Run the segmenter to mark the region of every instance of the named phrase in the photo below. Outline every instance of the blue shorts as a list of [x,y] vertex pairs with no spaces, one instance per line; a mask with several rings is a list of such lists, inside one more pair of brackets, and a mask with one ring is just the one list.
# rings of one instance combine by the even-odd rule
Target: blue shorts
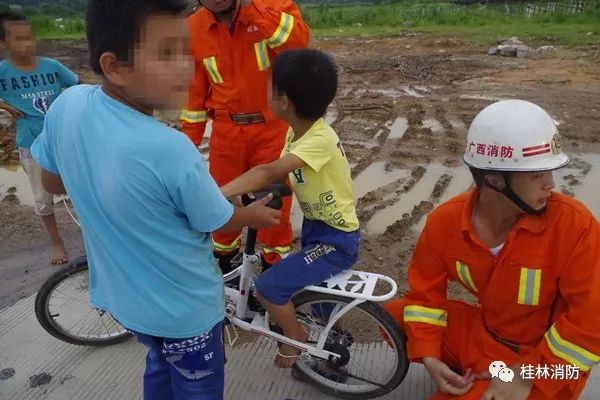
[[144,389],[144,400],[222,400],[224,396],[224,348],[222,336],[223,325],[221,321],[209,331],[200,336],[184,339],[173,339],[150,336],[136,332],[133,332],[141,343],[148,347],[143,385]]
[[286,304],[294,295],[305,287],[311,285],[319,284],[331,277],[351,268],[358,258],[360,235],[360,231],[347,232],[336,229],[320,221],[310,220],[305,218],[302,227],[302,250],[287,257],[263,273],[255,282],[257,292],[270,302],[279,305]]

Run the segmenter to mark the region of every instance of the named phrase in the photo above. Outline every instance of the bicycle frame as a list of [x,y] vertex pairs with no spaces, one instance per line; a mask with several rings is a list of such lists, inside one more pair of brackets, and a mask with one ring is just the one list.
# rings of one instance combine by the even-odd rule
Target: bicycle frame
[[[228,275],[228,281],[240,275],[240,290],[225,286],[226,315],[231,324],[244,330],[256,333],[297,348],[310,355],[318,358],[332,360],[340,357],[340,355],[324,349],[328,334],[338,320],[351,309],[364,302],[369,301],[381,302],[392,298],[397,291],[397,283],[387,276],[352,270],[332,277],[324,282],[324,286],[309,286],[304,289],[323,293],[333,294],[355,299],[342,308],[338,305],[333,310],[327,324],[319,335],[316,346],[294,340],[271,330],[268,311],[263,317],[260,313],[248,309],[248,301],[253,289],[253,282],[260,270],[259,256],[254,252],[250,254],[243,253],[243,261],[239,268]],[[389,284],[391,289],[383,295],[375,296],[373,293],[377,284],[380,280]],[[351,279],[358,275],[358,280]]]

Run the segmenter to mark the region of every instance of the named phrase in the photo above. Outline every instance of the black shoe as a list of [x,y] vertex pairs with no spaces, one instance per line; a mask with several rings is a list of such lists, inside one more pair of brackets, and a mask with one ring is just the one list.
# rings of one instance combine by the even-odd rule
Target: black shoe
[[251,310],[263,315],[266,313],[266,310],[257,298],[251,293],[248,299],[248,308]]
[[261,255],[261,260],[262,272],[265,272],[273,266],[274,265],[270,263],[265,260],[263,255]]
[[224,275],[230,272],[236,268],[233,264],[232,266],[232,260],[237,256],[239,252],[237,250],[235,253],[225,254],[220,254],[216,252],[213,252],[214,255],[216,259],[217,258],[219,266],[221,270],[221,271]]
[[[233,260],[240,255],[239,252],[229,254],[225,254],[225,255],[214,252],[214,255],[218,260],[219,267],[223,275],[225,275],[236,269],[239,265]],[[239,276],[235,278],[224,283],[229,287],[238,288],[240,284],[240,278]]]

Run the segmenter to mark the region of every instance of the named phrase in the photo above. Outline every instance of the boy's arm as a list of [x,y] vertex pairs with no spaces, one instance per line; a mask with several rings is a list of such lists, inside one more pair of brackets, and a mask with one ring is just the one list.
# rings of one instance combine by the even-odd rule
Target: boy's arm
[[185,215],[188,222],[192,229],[198,232],[207,233],[218,231],[236,231],[247,225],[253,228],[260,228],[278,224],[280,220],[280,212],[264,206],[271,198],[266,198],[261,201],[257,201],[254,206],[243,209],[233,207],[222,194],[214,180],[209,173],[204,160],[195,148],[189,145],[189,141],[179,135],[175,140],[180,141],[180,145],[170,147],[171,153],[166,156],[179,157],[178,165],[165,171],[165,185],[178,211]]
[[284,180],[290,172],[302,168],[307,165],[303,160],[294,154],[288,154],[283,157],[273,162],[255,167],[233,181],[221,187],[221,190],[225,197],[231,197],[257,191],[262,189],[272,183]]
[[240,21],[248,25],[256,25],[265,38],[265,43],[273,52],[278,53],[290,49],[307,48],[310,38],[310,31],[303,19],[299,9],[293,1],[289,0],[268,1],[262,0],[242,0],[239,15]]
[[42,180],[43,186],[46,191],[52,194],[59,195],[66,194],[66,190],[64,187],[61,177],[58,175],[53,174],[47,171],[46,169],[42,168]]
[[247,226],[251,228],[256,229],[276,225],[280,223],[280,211],[265,206],[272,198],[272,194],[255,202],[251,205],[247,207],[235,207],[232,215],[228,222],[216,231],[221,233],[226,232],[235,232]]
[[57,66],[58,72],[61,82],[61,87],[64,89],[77,85],[81,82],[79,76],[72,71],[57,60],[54,60]]
[[426,225],[417,242],[408,270],[409,292],[405,297],[406,304],[402,316],[396,316],[403,319],[406,333],[408,338],[407,349],[409,360],[416,361],[428,357],[440,360],[442,337],[447,324],[447,271],[442,258],[435,246],[436,240],[432,237],[433,231],[439,229],[440,220],[429,217]]
[[[188,93],[188,101],[186,107],[182,112],[180,118],[182,129],[186,136],[193,142],[195,146],[199,146],[202,142],[206,126],[208,119],[207,115],[206,102],[209,92],[210,86],[204,68],[202,61],[198,59],[194,52],[193,43],[190,44],[191,49],[190,51],[194,58],[195,72],[194,76],[189,86]],[[192,30],[192,35],[191,40],[194,40],[194,30]]]

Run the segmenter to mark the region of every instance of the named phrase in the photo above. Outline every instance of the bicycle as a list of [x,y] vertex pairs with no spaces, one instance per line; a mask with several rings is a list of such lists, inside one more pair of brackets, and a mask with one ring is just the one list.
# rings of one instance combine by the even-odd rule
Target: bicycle
[[[260,256],[256,249],[256,231],[248,228],[245,250],[232,260],[233,270],[224,276],[225,286],[226,332],[230,345],[234,345],[238,338],[237,329],[259,334],[299,349],[301,353],[291,372],[294,377],[311,383],[323,392],[346,399],[369,399],[379,397],[392,391],[402,383],[408,371],[409,362],[406,356],[406,337],[393,320],[378,303],[393,298],[398,287],[391,278],[383,275],[353,270],[334,276],[319,285],[308,286],[293,297],[298,320],[308,332],[308,341],[304,343],[285,337],[280,329],[270,323],[268,313],[258,305],[254,295],[254,280],[261,269]],[[46,332],[61,340],[77,345],[106,346],[127,340],[132,335],[107,313],[92,307],[87,300],[87,259],[82,257],[50,277],[38,292],[35,303],[36,317]],[[286,185],[280,185],[267,191],[275,195],[269,206],[281,208],[281,198],[291,194]],[[87,312],[81,321],[74,322],[69,307],[83,306]],[[75,303],[63,309],[54,310],[54,300],[65,301],[59,307],[64,307],[70,300]],[[252,201],[245,195],[245,205]],[[75,292],[64,293],[68,289],[75,289]],[[236,339],[231,339],[231,329]],[[239,281],[239,289],[234,283]],[[374,326],[368,325],[370,319]],[[388,289],[383,290],[381,283]]]

